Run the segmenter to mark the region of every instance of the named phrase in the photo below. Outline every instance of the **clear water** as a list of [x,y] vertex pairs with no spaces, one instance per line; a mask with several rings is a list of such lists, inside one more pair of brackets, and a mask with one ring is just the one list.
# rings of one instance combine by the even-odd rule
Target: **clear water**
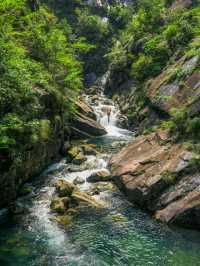
[[[96,157],[92,156],[88,156],[88,160],[76,172],[70,173],[66,170],[70,165],[66,165],[64,160],[57,164],[52,165],[39,177],[33,181],[34,193],[27,197],[18,200],[28,209],[23,215],[11,217],[4,213],[0,215],[0,266],[69,266],[83,266],[92,265],[96,266],[113,265],[133,265],[144,266],[149,265],[168,266],[193,266],[200,265],[200,233],[192,231],[175,228],[170,228],[166,225],[160,224],[128,202],[124,196],[117,190],[110,190],[102,192],[96,198],[106,202],[106,208],[99,210],[88,208],[84,208],[73,217],[73,223],[69,226],[61,227],[56,223],[51,220],[52,215],[49,206],[54,191],[53,182],[58,178],[65,178],[71,182],[77,176],[81,176],[85,178],[98,169],[105,169],[111,153],[116,151],[115,145],[116,141],[130,141],[133,136],[130,132],[118,128],[116,125],[119,112],[112,102],[109,103],[112,109],[110,123],[107,122],[107,114],[101,110],[105,99],[103,95],[98,102],[94,104],[99,121],[106,127],[108,134],[102,137],[90,140],[103,148],[104,153]],[[85,191],[89,191],[91,185],[87,182],[80,186],[80,190]]]

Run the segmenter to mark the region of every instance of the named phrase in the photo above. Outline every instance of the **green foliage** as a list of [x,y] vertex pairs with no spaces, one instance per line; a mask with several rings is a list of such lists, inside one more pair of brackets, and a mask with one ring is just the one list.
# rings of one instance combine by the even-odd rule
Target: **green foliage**
[[199,117],[195,117],[191,119],[190,119],[187,124],[186,132],[189,134],[191,134],[193,138],[199,138],[200,136],[200,119]]
[[0,100],[0,153],[6,159],[17,161],[22,155],[25,150],[30,148],[34,145],[40,143],[48,142],[52,136],[56,115],[63,116],[67,116],[69,121],[75,112],[73,102],[68,100],[68,98],[75,99],[78,93],[83,86],[82,81],[82,66],[81,57],[90,51],[93,46],[87,43],[85,38],[73,35],[72,29],[65,18],[59,22],[57,18],[46,6],[41,4],[39,10],[32,12],[26,0],[3,0],[0,4]]

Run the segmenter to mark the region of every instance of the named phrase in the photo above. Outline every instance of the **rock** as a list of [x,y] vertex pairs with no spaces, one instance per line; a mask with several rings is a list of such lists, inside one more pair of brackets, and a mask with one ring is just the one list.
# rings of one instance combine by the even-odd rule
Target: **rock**
[[200,176],[198,172],[194,173],[189,170],[191,160],[194,158],[195,154],[186,150],[184,146],[180,144],[164,143],[166,144],[160,143],[160,140],[167,140],[168,136],[165,132],[159,131],[150,135],[137,137],[134,142],[112,157],[109,163],[114,180],[121,190],[123,190],[127,196],[129,200],[152,212],[158,220],[162,221],[162,222],[178,224],[187,227],[200,229]]
[[72,148],[68,150],[68,155],[71,156],[69,157],[73,159],[74,158],[81,152],[81,148],[77,146],[73,146]]
[[108,191],[112,191],[113,192],[117,190],[117,189],[116,185],[110,182],[103,182],[99,183],[97,185],[97,183],[93,186],[91,191],[94,196],[96,194],[97,195],[101,193],[102,192]]
[[[73,120],[73,128],[75,128],[76,132],[72,132],[72,136],[76,137],[77,138],[83,137],[83,133],[85,134],[86,138],[89,137],[101,136],[107,133],[106,132],[106,131],[99,123],[92,119],[84,115],[79,113],[80,114],[76,114]],[[76,136],[77,132],[81,132],[81,136],[77,135]]]
[[76,185],[85,183],[85,179],[81,177],[77,177],[73,180],[73,184]]
[[87,159],[83,154],[81,151],[77,156],[76,154],[76,156],[73,160],[72,162],[75,164],[79,165],[86,161]]
[[98,102],[99,96],[97,95],[95,95],[90,98],[90,99],[92,103],[95,103],[97,100]]
[[93,207],[97,207],[98,208],[103,207],[103,202],[98,201],[88,194],[84,192],[76,191],[74,191],[72,195],[72,199],[74,199],[78,204],[83,203],[89,205]]
[[97,155],[98,153],[97,148],[96,150],[97,146],[93,144],[83,144],[85,145],[81,145],[81,147],[83,151],[84,154],[87,155]]
[[56,192],[58,193],[59,197],[66,197],[71,196],[71,195],[75,188],[75,186],[71,183],[65,180],[61,180],[63,179],[59,180],[58,180],[55,185],[56,187]]
[[97,171],[99,172],[94,173],[87,178],[87,182],[93,183],[97,182],[101,182],[101,181],[103,182],[112,180],[111,179],[111,177],[109,171],[103,170],[101,171]]
[[200,229],[200,192],[198,187],[198,190],[197,190],[190,192],[184,197],[170,204],[165,208],[156,212],[155,217],[156,219],[161,221],[164,222],[172,224],[177,224],[183,226],[187,228],[193,228]]
[[94,111],[91,106],[90,106],[82,99],[83,100],[78,99],[80,100],[76,101],[76,106],[79,113],[83,114],[88,117],[93,119],[96,120],[96,116],[94,112]]
[[[198,69],[199,54],[191,58],[187,58],[184,56],[177,61],[174,65],[170,66],[165,70],[158,76],[151,81],[147,89],[147,96],[153,105],[170,115],[171,115],[170,110],[173,108],[180,108],[187,107],[195,102],[196,104],[197,99],[199,100],[200,95],[199,91],[200,79],[200,73]],[[178,73],[181,74],[181,83],[179,82]]]
[[67,226],[71,224],[72,222],[72,217],[68,215],[62,215],[64,216],[50,217],[50,219],[51,221],[56,222],[61,225],[63,226]]
[[126,145],[128,143],[125,141],[116,141],[112,143],[111,146],[113,149],[118,149]]
[[70,165],[68,169],[69,172],[78,172],[83,171],[87,169],[87,166],[83,165]]
[[70,201],[70,198],[68,197],[64,197],[60,198],[55,198],[51,201],[51,205],[50,206],[51,210],[56,212],[60,214],[64,214],[67,209],[68,209]]
[[87,93],[92,95],[101,94],[102,90],[102,88],[98,86],[94,86],[90,87],[87,91]]

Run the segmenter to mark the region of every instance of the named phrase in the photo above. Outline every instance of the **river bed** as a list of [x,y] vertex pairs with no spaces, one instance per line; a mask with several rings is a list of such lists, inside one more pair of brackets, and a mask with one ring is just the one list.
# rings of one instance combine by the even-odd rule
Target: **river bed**
[[[89,140],[90,143],[95,143],[103,152],[97,156],[89,155],[84,163],[72,173],[68,171],[69,167],[78,167],[67,164],[64,157],[60,162],[50,166],[41,176],[32,181],[33,193],[18,200],[25,206],[26,211],[23,215],[9,216],[2,212],[0,222],[0,266],[104,266],[117,265],[122,266],[127,265],[140,266],[153,265],[162,266],[166,265],[175,266],[193,266],[200,265],[200,233],[188,230],[173,228],[157,223],[147,214],[137,208],[127,201],[124,195],[111,185],[102,190],[99,195],[95,195],[96,200],[103,200],[106,204],[104,209],[83,208],[74,216],[71,224],[65,227],[61,226],[51,219],[50,203],[55,189],[53,184],[58,178],[63,178],[71,182],[78,176],[85,179],[92,173],[106,168],[111,155],[134,138],[134,133],[118,127],[117,125],[120,114],[118,107],[101,93],[98,99],[93,101],[91,96],[86,99],[92,104],[99,121],[107,130],[107,135]],[[92,184],[86,182],[78,187],[82,191],[90,192]],[[109,119],[106,113],[105,108],[111,109],[111,115]]]

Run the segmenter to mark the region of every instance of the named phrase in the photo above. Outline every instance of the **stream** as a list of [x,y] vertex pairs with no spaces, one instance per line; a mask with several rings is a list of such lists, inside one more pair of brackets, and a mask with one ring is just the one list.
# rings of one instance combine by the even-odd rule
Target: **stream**
[[[74,215],[72,223],[67,226],[61,226],[51,219],[52,215],[50,208],[50,204],[55,189],[53,185],[57,179],[63,178],[71,182],[78,176],[85,179],[93,173],[106,168],[111,155],[135,138],[133,133],[117,126],[120,113],[119,109],[112,101],[101,94],[97,100],[93,101],[91,96],[87,96],[87,100],[93,107],[99,122],[107,129],[107,135],[89,140],[89,143],[96,144],[103,152],[99,154],[87,156],[87,161],[80,165],[67,164],[65,158],[47,168],[40,176],[32,181],[33,191],[30,195],[18,199],[18,205],[22,204],[26,210],[24,214],[13,216],[7,215],[6,210],[1,211],[0,216],[0,266],[87,266],[134,265],[143,266],[148,265],[193,266],[200,265],[200,233],[193,231],[175,228],[170,228],[153,220],[149,215],[143,212],[128,202],[123,194],[111,183],[101,184],[101,193],[93,196],[97,200],[105,202],[105,207],[101,209],[89,208],[84,208]],[[90,192],[94,184],[86,182],[78,186],[81,191]],[[109,120],[104,108],[108,108],[112,111]],[[69,167],[73,168],[73,172],[69,171]]]

